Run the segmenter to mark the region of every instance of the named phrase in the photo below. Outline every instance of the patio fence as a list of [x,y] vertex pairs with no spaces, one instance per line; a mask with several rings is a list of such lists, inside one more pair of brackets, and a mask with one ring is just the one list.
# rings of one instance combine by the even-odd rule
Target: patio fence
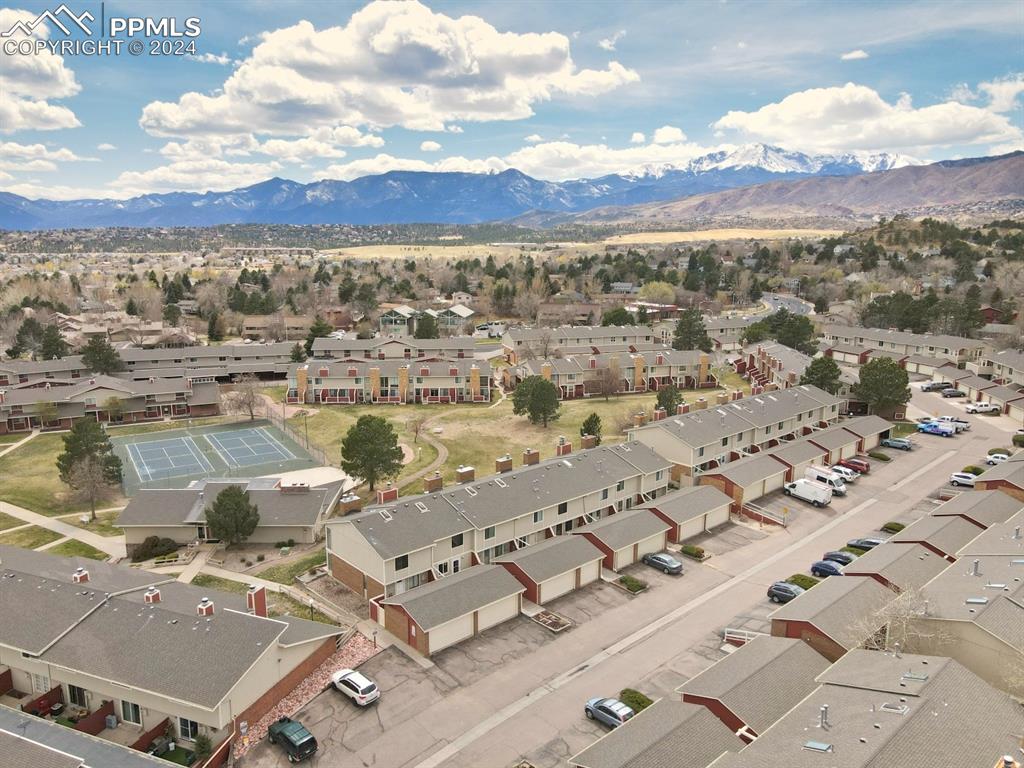
[[337,462],[330,460],[326,451],[309,440],[304,430],[297,430],[284,418],[277,408],[266,403],[266,418],[274,425],[307,451],[312,458],[324,466],[338,466]]

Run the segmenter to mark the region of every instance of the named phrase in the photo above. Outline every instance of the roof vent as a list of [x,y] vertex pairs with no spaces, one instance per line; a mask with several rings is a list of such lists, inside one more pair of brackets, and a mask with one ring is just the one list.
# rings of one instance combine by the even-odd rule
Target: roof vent
[[833,753],[833,745],[827,743],[815,741],[809,741],[804,743],[802,748],[805,750],[821,753]]
[[975,576],[981,576],[980,569],[980,560],[975,558],[972,562],[972,566],[971,570],[970,575]]
[[971,597],[966,599],[965,603],[969,605],[986,605],[990,600],[986,597]]
[[386,509],[382,509],[378,511],[380,516],[384,521],[389,521],[393,519],[393,517],[390,511]]
[[902,715],[906,714],[909,710],[908,706],[904,704],[896,704],[885,702],[878,708],[882,711]]

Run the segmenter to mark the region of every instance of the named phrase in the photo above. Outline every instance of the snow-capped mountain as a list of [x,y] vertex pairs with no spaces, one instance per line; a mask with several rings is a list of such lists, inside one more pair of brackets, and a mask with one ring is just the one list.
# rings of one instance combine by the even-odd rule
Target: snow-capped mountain
[[430,222],[464,224],[512,218],[531,211],[580,212],[603,206],[626,205],[673,200],[692,195],[769,182],[820,176],[848,176],[919,164],[910,157],[888,154],[810,155],[761,144],[750,144],[725,149],[696,158],[682,166],[656,164],[597,178],[554,182],[532,178],[514,169],[488,174],[396,171],[344,181],[326,179],[306,184],[278,178],[226,192],[150,194],[126,200],[33,200],[0,191],[0,228],[33,229],[115,226],[207,226],[236,223],[327,224],[373,224]]

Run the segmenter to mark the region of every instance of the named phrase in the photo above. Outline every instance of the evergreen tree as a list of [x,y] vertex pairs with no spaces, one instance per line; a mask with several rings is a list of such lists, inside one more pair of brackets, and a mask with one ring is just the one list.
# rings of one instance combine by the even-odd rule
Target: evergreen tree
[[348,431],[342,441],[341,448],[341,467],[349,475],[368,483],[371,492],[380,480],[397,475],[401,468],[403,453],[398,444],[398,438],[393,426],[382,417],[363,414]]
[[107,375],[125,370],[125,366],[118,352],[105,340],[98,336],[93,336],[87,343],[82,352],[82,362],[84,367],[93,372]]
[[299,363],[304,362],[307,358],[305,350],[302,344],[296,342],[291,351],[290,355],[291,361]]
[[312,349],[315,339],[329,336],[334,330],[333,326],[328,323],[321,317],[317,315],[309,330],[305,344],[305,350],[308,356],[313,354]]
[[838,393],[841,387],[840,377],[842,372],[836,362],[830,357],[823,357],[814,358],[801,376],[800,384],[816,386],[834,395]]
[[683,398],[678,389],[674,384],[670,384],[658,389],[656,399],[656,407],[664,410],[670,415],[676,414],[677,406],[683,402]]
[[600,446],[602,437],[602,422],[600,417],[596,412],[592,412],[583,422],[580,431],[581,436],[592,435],[596,440],[596,444]]
[[911,399],[908,372],[892,359],[881,357],[870,361],[860,367],[859,383],[853,388],[855,396],[868,404],[871,411],[883,416],[891,415],[897,406],[906,404]]
[[102,467],[103,475],[107,482],[111,484],[120,483],[122,478],[122,465],[120,459],[115,455],[109,438],[102,426],[94,419],[84,418],[75,422],[70,431],[63,436],[63,452],[57,457],[56,464],[61,480],[66,483],[70,483],[73,468],[84,459],[89,458]]
[[67,343],[63,338],[57,326],[53,325],[47,325],[44,329],[39,348],[39,357],[44,360],[49,360],[60,359],[64,357],[68,354],[69,348]]
[[40,348],[44,331],[42,324],[33,317],[27,317],[21,324],[16,333],[14,345],[6,351],[10,357],[18,357],[27,353],[34,357]]
[[708,335],[699,311],[693,307],[682,312],[677,323],[672,344],[673,349],[680,350],[700,350],[706,352],[710,352],[712,348],[712,343]]
[[601,322],[601,326],[632,326],[635,322],[633,315],[627,311],[624,307],[618,307],[604,313]]
[[223,326],[220,314],[216,310],[209,314],[207,329],[208,342],[215,342],[222,341],[224,337]]
[[530,421],[535,424],[539,423],[547,428],[549,422],[558,419],[560,405],[558,388],[550,381],[537,375],[527,377],[517,386],[512,395],[513,405],[513,413],[517,415],[527,415]]
[[414,333],[414,338],[419,339],[435,339],[439,338],[439,330],[436,318],[432,315],[424,313],[417,319],[416,326]]
[[250,501],[249,493],[239,486],[230,485],[219,492],[212,505],[208,506],[205,511],[206,522],[213,537],[226,542],[230,545],[237,545],[242,543],[252,535],[259,523],[258,507]]

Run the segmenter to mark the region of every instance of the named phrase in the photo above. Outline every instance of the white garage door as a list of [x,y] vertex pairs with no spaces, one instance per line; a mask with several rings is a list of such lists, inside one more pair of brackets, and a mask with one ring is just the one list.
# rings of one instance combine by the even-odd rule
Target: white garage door
[[696,518],[681,524],[679,527],[678,537],[679,541],[684,541],[689,538],[699,535],[703,532],[705,523],[703,514]]
[[715,510],[708,512],[706,516],[706,525],[709,529],[725,523],[729,521],[729,505],[725,505]]
[[515,617],[519,612],[518,595],[512,596],[478,610],[478,631],[482,631]]
[[783,487],[785,480],[785,473],[783,472],[765,479],[764,484],[764,495],[766,495],[772,491],[780,489]]
[[602,561],[595,561],[581,567],[581,578],[580,580],[581,586],[597,581],[600,576]]
[[1008,409],[1008,414],[1018,425],[1024,422],[1024,405],[1011,404]]
[[855,442],[842,446],[839,452],[839,458],[847,458],[856,456],[857,452],[857,446]]
[[645,554],[657,552],[661,551],[665,545],[665,534],[660,534],[643,540],[638,543],[638,559]]
[[575,588],[575,568],[565,573],[543,582],[540,585],[540,602],[544,603],[554,599],[571,591]]
[[455,644],[473,635],[473,618],[471,613],[463,617],[447,622],[436,627],[429,632],[429,650],[432,655],[445,648]]
[[615,551],[613,557],[613,562],[614,570],[619,570],[633,563],[633,548],[632,545]]
[[865,451],[870,450],[876,448],[879,444],[880,439],[880,435],[877,434],[873,435],[868,435],[863,438],[864,447]]

